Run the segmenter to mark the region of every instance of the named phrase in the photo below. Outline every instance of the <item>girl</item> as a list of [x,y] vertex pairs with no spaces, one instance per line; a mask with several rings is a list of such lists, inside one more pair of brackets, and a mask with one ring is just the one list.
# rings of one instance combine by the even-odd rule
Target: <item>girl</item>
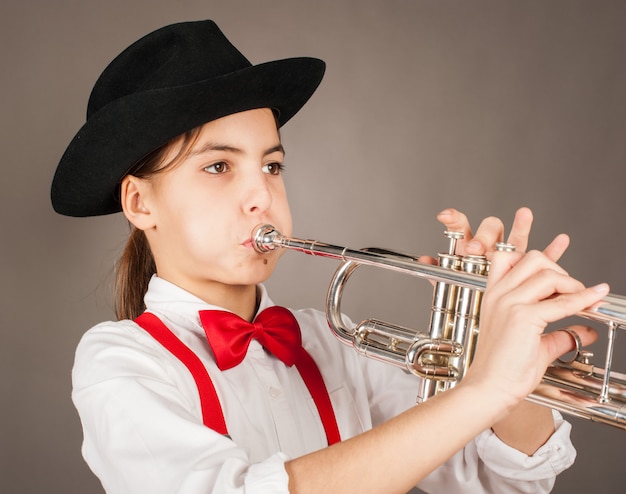
[[[252,66],[210,21],[170,25],[141,38],[113,60],[96,83],[89,102],[87,121],[63,155],[52,185],[52,203],[59,213],[77,217],[123,212],[133,229],[118,269],[118,321],[101,323],[87,332],[78,346],[73,374],[73,398],[84,428],[83,455],[108,492],[196,493],[219,492],[405,492],[416,484],[431,492],[548,492],[556,475],[574,461],[568,426],[557,413],[521,401],[538,383],[548,364],[573,345],[565,331],[542,335],[547,323],[577,312],[607,295],[607,285],[585,288],[555,264],[567,246],[567,238],[559,235],[543,253],[492,253],[490,246],[504,234],[500,220],[485,220],[473,240],[465,216],[451,209],[438,217],[448,228],[465,230],[471,242],[459,245],[462,252],[490,254],[493,263],[481,317],[481,338],[472,367],[461,385],[419,406],[414,406],[417,379],[389,366],[361,357],[336,341],[327,329],[324,315],[314,310],[289,311],[275,307],[262,284],[271,274],[281,252],[257,254],[249,241],[254,226],[268,222],[290,235],[291,219],[281,172],[284,154],[278,130],[307,101],[321,80],[325,65],[317,59],[296,58]],[[525,251],[532,216],[524,208],[516,216],[509,241]],[[594,339],[590,329],[576,328],[584,344]]]

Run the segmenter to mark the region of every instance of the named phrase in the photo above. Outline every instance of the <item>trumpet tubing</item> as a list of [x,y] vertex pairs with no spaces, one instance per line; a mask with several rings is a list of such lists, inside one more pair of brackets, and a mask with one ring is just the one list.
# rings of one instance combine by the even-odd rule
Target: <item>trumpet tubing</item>
[[[455,254],[456,241],[463,236],[456,232],[445,232],[449,242],[448,251],[438,255],[438,265],[422,263],[414,257],[380,249],[367,249],[357,250],[330,244],[284,236],[271,225],[262,225],[253,230],[252,241],[255,249],[262,254],[281,248],[342,261],[335,273],[329,287],[326,300],[326,313],[330,328],[340,341],[355,348],[361,354],[406,369],[421,378],[417,401],[421,402],[456,385],[463,377],[471,363],[479,331],[480,306],[488,275],[488,263],[484,257],[476,256],[461,257]],[[626,297],[610,294],[599,303],[578,313],[580,317],[604,323],[607,327],[607,347],[604,365],[599,367],[591,363],[592,353],[582,350],[575,334],[576,349],[574,358],[567,362],[556,360],[547,370],[539,386],[528,396],[528,400],[569,414],[626,430],[626,375],[611,370],[614,345],[617,332],[626,329]],[[367,319],[353,327],[346,327],[341,314],[341,301],[344,287],[352,273],[362,264],[386,269],[429,280],[435,283],[428,331],[419,331],[379,320]],[[497,244],[498,250],[513,251],[515,247],[507,244]]]

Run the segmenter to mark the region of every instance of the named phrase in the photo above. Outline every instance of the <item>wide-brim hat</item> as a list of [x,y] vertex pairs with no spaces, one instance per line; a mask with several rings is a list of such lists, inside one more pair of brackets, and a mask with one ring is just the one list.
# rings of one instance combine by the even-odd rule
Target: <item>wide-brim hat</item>
[[306,103],[321,81],[325,68],[322,60],[306,57],[285,59],[253,65],[231,44],[214,22],[208,20],[174,24],[155,31],[135,42],[112,61],[98,79],[91,93],[87,111],[87,121],[72,140],[61,159],[52,182],[51,197],[54,210],[67,216],[94,216],[120,212],[119,187],[121,180],[139,160],[172,139],[207,122],[238,112],[259,108],[274,109],[279,126],[283,125]]

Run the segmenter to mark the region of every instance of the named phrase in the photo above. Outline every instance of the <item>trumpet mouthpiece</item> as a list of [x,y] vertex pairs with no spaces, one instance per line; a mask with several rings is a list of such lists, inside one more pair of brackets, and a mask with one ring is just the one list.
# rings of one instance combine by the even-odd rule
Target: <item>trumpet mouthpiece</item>
[[252,240],[252,244],[255,250],[260,253],[266,253],[275,250],[276,246],[274,245],[274,241],[280,234],[272,225],[264,224],[265,225],[260,225],[254,228],[251,239]]

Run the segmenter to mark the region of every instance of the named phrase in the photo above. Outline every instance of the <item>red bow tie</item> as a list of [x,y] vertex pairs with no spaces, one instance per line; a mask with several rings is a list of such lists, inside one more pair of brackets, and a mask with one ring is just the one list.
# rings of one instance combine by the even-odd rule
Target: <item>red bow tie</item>
[[288,366],[294,365],[298,358],[301,345],[301,333],[297,321],[291,312],[285,308],[277,306],[272,306],[259,313],[252,323],[246,321],[240,317],[230,312],[218,310],[210,310],[200,311],[200,319],[215,356],[218,367],[223,371],[239,365],[246,355],[251,340],[256,339],[270,352]]
[[324,427],[329,445],[341,440],[332,405],[321,374],[315,362],[302,345],[300,328],[295,317],[287,308],[272,306],[261,312],[251,324],[233,313],[219,310],[211,310],[199,311],[200,319],[220,370],[226,370],[236,366],[244,359],[251,340],[256,339],[269,351],[288,366],[295,365],[314,400]]

